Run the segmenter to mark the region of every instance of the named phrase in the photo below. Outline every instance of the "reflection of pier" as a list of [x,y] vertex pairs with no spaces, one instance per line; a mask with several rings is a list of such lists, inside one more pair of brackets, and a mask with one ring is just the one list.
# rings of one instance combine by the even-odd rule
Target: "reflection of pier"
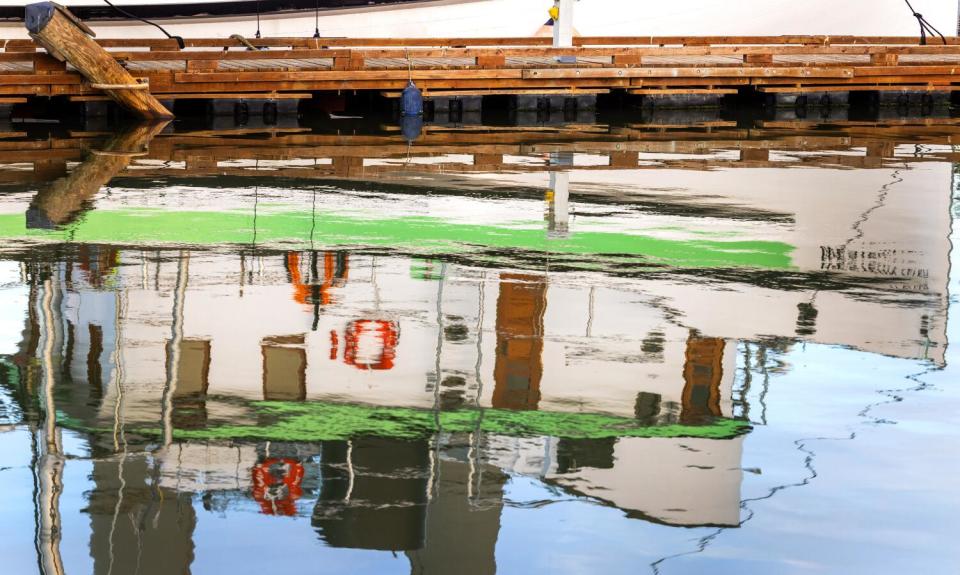
[[[127,141],[123,147],[134,151],[150,141],[149,149],[124,163],[117,157],[110,170],[97,169],[93,173],[136,178],[164,177],[249,176],[318,179],[372,179],[418,173],[471,173],[565,171],[571,168],[565,162],[518,162],[515,157],[573,152],[593,160],[576,164],[576,170],[673,169],[800,167],[878,168],[912,163],[956,160],[954,152],[933,149],[921,155],[896,154],[896,144],[951,145],[960,132],[960,119],[921,119],[883,122],[838,121],[819,128],[815,121],[763,122],[755,129],[738,128],[735,122],[712,122],[695,126],[643,124],[585,128],[570,126],[515,128],[477,126],[468,128],[429,127],[412,147],[399,134],[343,135],[312,134],[307,128],[276,128],[175,132],[142,138],[138,147]],[[82,160],[85,150],[114,148],[116,143],[102,144],[109,134],[84,132],[69,138],[25,139],[26,134],[13,132],[0,139],[0,164],[32,165],[33,170],[0,170],[0,182],[39,182],[64,171],[66,162]],[[127,138],[143,132],[144,128],[136,128]]]
[[[162,131],[166,123],[133,125],[107,140],[101,148],[88,150],[89,156],[67,175],[57,179],[41,190],[34,199],[27,217],[29,227],[47,228],[65,224],[78,214],[89,201],[111,180],[125,170],[135,157],[145,154],[152,138]],[[35,160],[35,171],[38,165],[42,171],[45,166],[49,166],[49,161]]]

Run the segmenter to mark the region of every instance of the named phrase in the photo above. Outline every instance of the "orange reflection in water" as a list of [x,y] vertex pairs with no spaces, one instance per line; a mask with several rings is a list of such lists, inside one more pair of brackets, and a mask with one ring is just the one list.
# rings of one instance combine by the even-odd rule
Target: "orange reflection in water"
[[302,495],[302,483],[305,471],[303,465],[298,460],[287,458],[269,458],[253,467],[252,474],[253,485],[252,492],[253,497],[260,505],[262,514],[292,516],[296,515],[296,502]]
[[390,370],[395,366],[396,348],[399,337],[398,325],[394,321],[365,319],[354,321],[348,324],[345,333],[344,363],[365,370]]

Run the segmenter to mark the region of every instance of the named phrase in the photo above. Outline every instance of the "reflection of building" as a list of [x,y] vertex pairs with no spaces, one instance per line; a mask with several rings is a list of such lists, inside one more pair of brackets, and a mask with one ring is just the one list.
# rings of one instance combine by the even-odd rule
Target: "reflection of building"
[[153,573],[188,573],[194,557],[193,533],[196,527],[196,518],[191,493],[157,485],[158,469],[145,454],[139,453],[115,458],[94,460],[92,475],[94,488],[90,493],[87,512],[90,516],[90,552],[94,560],[94,573],[101,574],[124,572]]
[[[837,343],[909,357],[916,356],[922,335],[933,351],[942,350],[942,315],[937,296],[924,305],[902,305],[892,279],[868,287],[887,290],[885,299],[865,299],[852,289],[863,275],[843,270],[815,290],[806,287],[803,272],[709,270],[722,283],[706,286],[678,274],[651,274],[641,282],[595,273],[493,272],[470,266],[466,255],[455,263],[341,251],[311,252],[252,250],[242,252],[133,250],[84,243],[83,248],[49,270],[62,295],[55,311],[62,320],[61,384],[69,384],[63,411],[98,428],[112,426],[118,401],[127,425],[163,425],[171,429],[198,429],[224,421],[256,422],[242,405],[209,399],[218,396],[287,401],[316,400],[441,409],[469,407],[615,414],[651,424],[692,423],[733,415],[739,341],[775,337]],[[692,464],[680,440],[626,440],[579,450],[574,441],[487,439],[507,444],[510,457],[495,455],[497,467],[536,475],[660,521],[727,524],[736,514],[738,476],[740,441],[710,443]],[[661,506],[669,497],[640,497],[626,489],[645,450],[664,464],[657,478],[690,478],[689,465],[697,465],[708,488],[700,494],[721,512],[693,500]],[[187,458],[201,468],[220,457]],[[681,508],[695,510],[680,517],[668,510]]]
[[[428,408],[437,402],[432,381],[441,381],[443,405],[453,407],[467,404],[510,409],[608,413],[666,423],[706,416],[729,416],[736,347],[689,331],[652,303],[638,299],[626,285],[611,284],[597,290],[559,281],[551,286],[548,306],[547,275],[495,274],[448,266],[445,277],[423,279],[409,270],[420,264],[413,260],[354,255],[349,279],[335,287],[336,300],[317,310],[289,293],[290,257],[266,254],[250,258],[214,254],[174,255],[119,252],[116,269],[100,289],[66,263],[53,273],[65,289],[61,307],[65,336],[63,372],[85,399],[83,410],[96,409],[104,422],[111,421],[121,380],[126,416],[131,423],[162,420],[163,398],[169,396],[173,426],[180,428],[202,427],[206,421],[226,416],[212,411],[208,396],[232,395],[250,399],[290,401],[317,399]],[[314,277],[308,267],[297,281],[309,289],[328,280]]]
[[[449,409],[479,404],[483,408],[611,413],[653,424],[701,422],[708,416],[731,417],[736,346],[673,324],[661,310],[614,284],[598,290],[558,280],[547,290],[549,275],[491,274],[446,264],[433,276],[410,272],[421,264],[406,259],[351,255],[349,281],[340,282],[332,302],[319,311],[290,294],[290,258],[283,254],[261,254],[238,263],[237,257],[199,252],[143,255],[120,251],[113,271],[95,287],[68,262],[55,266],[52,275],[64,294],[56,312],[63,328],[63,412],[93,427],[113,428],[118,406],[125,426],[191,430],[226,422],[258,423],[248,409],[228,397],[290,401],[307,399]],[[428,444],[357,438],[349,442],[325,442],[320,458],[327,468],[317,488],[320,500],[313,522],[329,544],[420,552],[410,560],[428,562],[430,556],[417,541],[350,527],[354,524],[420,524],[419,533],[429,530],[415,508],[433,503],[438,485],[415,470],[439,465],[456,468],[459,456],[431,455]],[[492,435],[469,438],[478,457],[465,462],[484,471],[484,485],[443,484],[445,490],[478,492],[503,482],[501,469],[538,476],[576,492],[590,494],[642,516],[667,521],[656,499],[631,498],[613,485],[629,481],[631,460],[615,456],[625,443],[611,440],[514,439]],[[260,508],[279,514],[295,513],[303,486],[297,460],[238,447],[173,442],[158,460],[159,485],[179,490],[252,490]],[[731,490],[716,493],[711,471],[704,470],[703,494],[735,515],[739,500]],[[740,441],[719,441],[713,452],[727,461],[717,469],[737,469]],[[681,438],[636,441],[636,448],[683,452]],[[663,480],[688,471],[677,459],[658,454]],[[308,289],[324,280],[307,267],[298,280]],[[602,470],[604,485],[597,493],[583,474]],[[394,520],[382,515],[393,500],[414,501],[396,508]],[[693,510],[683,521],[695,524],[699,515]],[[374,539],[351,542],[361,531]],[[259,475],[236,472],[263,467]],[[460,506],[452,495],[439,499]],[[441,381],[439,400],[432,382]],[[310,254],[297,260],[308,267]],[[400,479],[384,483],[392,473]]]
[[313,513],[312,524],[330,546],[395,551],[409,551],[422,548],[424,541],[424,525],[429,488],[430,448],[426,441],[401,441],[372,438],[360,438],[352,441],[324,442],[321,458],[324,468],[318,501]]

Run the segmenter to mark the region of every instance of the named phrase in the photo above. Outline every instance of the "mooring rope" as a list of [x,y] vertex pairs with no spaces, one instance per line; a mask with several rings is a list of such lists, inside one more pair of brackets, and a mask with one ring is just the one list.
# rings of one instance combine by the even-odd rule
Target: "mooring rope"
[[925,19],[923,15],[915,10],[909,0],[905,0],[905,2],[915,18],[917,19],[920,27],[920,45],[927,45],[927,35],[933,36],[936,35],[940,37],[945,46],[947,43],[946,39],[942,33]]
[[234,39],[241,43],[249,50],[259,50],[262,48],[259,48],[243,36],[239,34],[232,34],[229,39]]
[[176,41],[180,49],[185,49],[185,43],[182,37],[176,35],[172,35],[164,28],[158,24],[147,19],[135,15],[115,5],[109,0],[103,0],[107,5],[120,14],[126,17],[135,19],[157,28],[168,38]]

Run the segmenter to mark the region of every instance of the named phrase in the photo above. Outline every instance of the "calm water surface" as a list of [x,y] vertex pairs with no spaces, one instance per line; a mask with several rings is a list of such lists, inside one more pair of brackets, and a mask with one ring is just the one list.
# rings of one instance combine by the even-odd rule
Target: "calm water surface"
[[958,573],[960,393],[957,386],[955,237],[959,120],[916,121],[557,125],[531,128],[427,126],[412,144],[390,127],[194,129],[182,125],[133,127],[115,133],[9,132],[0,139],[0,559],[2,573],[758,573]]

